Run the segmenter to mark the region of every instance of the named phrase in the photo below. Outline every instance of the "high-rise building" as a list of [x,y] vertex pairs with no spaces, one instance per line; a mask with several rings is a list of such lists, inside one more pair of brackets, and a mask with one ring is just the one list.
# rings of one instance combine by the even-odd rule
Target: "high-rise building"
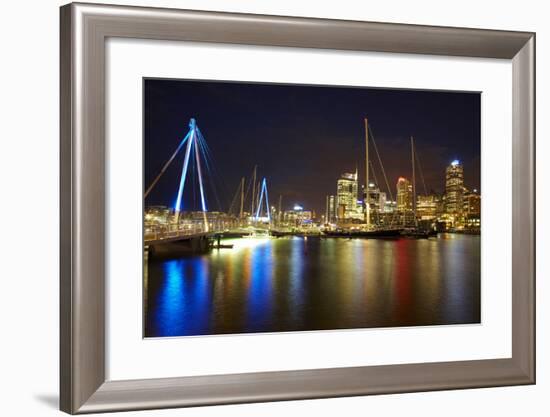
[[[376,225],[385,224],[387,219],[388,220],[384,214],[388,212],[387,207],[387,202],[386,193],[380,190],[380,188],[374,183],[370,183],[368,189],[368,195],[364,188],[362,192],[363,196],[363,202],[362,207],[366,208],[366,204],[369,204],[370,216],[370,223]],[[392,208],[390,204],[390,213]]]
[[454,216],[458,223],[463,215],[464,180],[464,173],[462,164],[458,160],[454,160],[446,169],[445,198],[445,212],[450,215]]
[[471,192],[465,192],[464,197],[463,211],[465,216],[480,216],[481,211],[481,198],[476,189]]
[[334,195],[327,195],[326,198],[325,223],[335,223],[336,221],[337,210],[336,203],[336,196]]
[[413,207],[412,208],[413,200],[413,194],[412,185],[410,181],[403,177],[400,177],[398,180],[396,187],[397,187],[397,210],[403,212],[408,211],[412,211]]
[[381,192],[378,186],[374,183],[370,183],[368,189],[368,197],[366,191],[363,191],[364,197],[365,206],[368,202],[371,211],[382,211],[385,204],[386,196],[385,192]]
[[465,227],[471,229],[480,229],[481,205],[481,197],[479,193],[475,189],[471,192],[465,192],[463,200],[463,211]]
[[343,173],[337,182],[337,190],[336,201],[337,213],[338,219],[351,219],[357,216],[358,185],[357,170],[354,174],[350,173]]

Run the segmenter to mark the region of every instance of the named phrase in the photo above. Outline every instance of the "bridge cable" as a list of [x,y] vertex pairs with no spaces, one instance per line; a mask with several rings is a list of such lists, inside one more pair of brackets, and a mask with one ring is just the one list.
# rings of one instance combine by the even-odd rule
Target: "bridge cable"
[[199,139],[199,149],[204,158],[206,168],[210,178],[209,184],[210,188],[214,195],[219,211],[223,211],[222,204],[220,200],[218,191],[215,186],[215,182],[218,182],[221,187],[224,194],[227,194],[227,188],[222,178],[223,178],[218,171],[214,162],[210,149],[199,128],[197,126],[197,130]]
[[160,179],[167,169],[179,152],[183,147],[183,146],[188,139],[191,133],[191,131],[189,131],[182,141],[180,143],[173,154],[172,155],[169,159],[164,165],[160,172],[155,178],[148,188],[147,189],[144,194],[144,198],[146,198]]

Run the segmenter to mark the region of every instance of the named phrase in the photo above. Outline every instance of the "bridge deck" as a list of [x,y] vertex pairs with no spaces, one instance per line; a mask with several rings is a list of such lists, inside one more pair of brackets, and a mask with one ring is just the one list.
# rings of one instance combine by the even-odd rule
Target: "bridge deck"
[[[144,232],[144,245],[151,245],[196,239],[196,238],[211,237],[222,234],[227,233],[243,232],[243,228],[238,226],[236,227],[228,227],[224,224],[212,225],[207,232],[202,224],[196,224],[190,227],[188,226],[179,226],[174,225],[158,226],[146,225]],[[251,232],[259,230],[269,230],[269,228],[262,228],[256,227],[247,231]]]
[[145,235],[144,242],[145,245],[152,245],[164,243],[169,243],[179,241],[189,240],[197,238],[206,237],[210,237],[215,235],[220,232],[214,231],[210,231],[208,232],[202,232],[187,234],[189,233],[176,233],[172,232],[160,235]]

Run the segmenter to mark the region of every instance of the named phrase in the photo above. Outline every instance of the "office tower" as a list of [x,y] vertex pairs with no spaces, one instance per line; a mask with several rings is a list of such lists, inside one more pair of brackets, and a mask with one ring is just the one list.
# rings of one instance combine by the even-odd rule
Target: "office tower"
[[463,211],[465,227],[471,229],[479,229],[481,224],[480,225],[481,209],[481,197],[479,193],[474,189],[473,191],[465,193],[463,199]]
[[336,196],[334,195],[327,195],[326,198],[325,218],[325,222],[328,223],[335,223],[336,219]]
[[357,170],[354,174],[350,173],[343,173],[337,182],[337,209],[338,219],[350,219],[355,217],[357,213],[358,185]]
[[397,187],[397,210],[405,212],[406,211],[412,211],[412,206],[413,196],[412,185],[410,181],[403,177],[400,177],[398,180],[396,187]]
[[446,169],[445,196],[445,212],[450,215],[453,215],[458,221],[463,215],[464,180],[464,173],[462,164],[458,160],[454,160]]

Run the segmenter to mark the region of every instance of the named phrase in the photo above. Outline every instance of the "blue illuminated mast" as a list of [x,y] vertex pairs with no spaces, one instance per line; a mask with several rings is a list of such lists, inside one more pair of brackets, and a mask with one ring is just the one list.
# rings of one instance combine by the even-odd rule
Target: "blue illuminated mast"
[[188,134],[189,138],[187,145],[184,159],[184,163],[180,180],[177,197],[174,209],[177,215],[181,210],[181,206],[184,188],[187,175],[188,165],[192,147],[195,140],[196,132],[195,133],[196,125],[195,119],[192,118],[189,123],[189,127],[190,129]]
[[174,208],[177,220],[182,209],[182,200],[187,176],[189,165],[189,161],[193,153],[196,162],[200,192],[201,202],[205,231],[208,231],[208,224],[206,215],[207,209],[206,200],[203,185],[202,170],[201,166],[199,148],[202,145],[198,142],[203,138],[198,129],[195,119],[191,117],[189,124],[189,131],[186,136],[187,140],[187,144],[178,191],[178,192]]
[[271,220],[270,213],[270,208],[268,198],[267,186],[266,182],[266,178],[264,177],[262,181],[259,202],[256,212],[255,216],[255,220],[258,221],[260,220],[260,215],[262,206],[264,202],[264,195],[265,197],[265,203],[267,216],[267,220],[270,224]]

